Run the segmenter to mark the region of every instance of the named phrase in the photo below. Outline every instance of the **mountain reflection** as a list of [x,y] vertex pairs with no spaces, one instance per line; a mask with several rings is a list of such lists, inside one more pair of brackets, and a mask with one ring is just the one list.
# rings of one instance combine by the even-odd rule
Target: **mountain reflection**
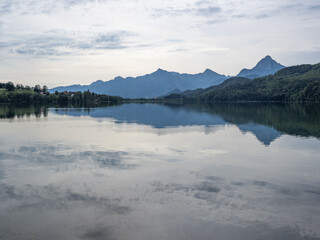
[[[133,103],[114,106],[91,108],[49,108],[49,112],[61,115],[65,115],[77,117],[82,116],[89,116],[93,118],[109,118],[114,119],[116,124],[129,123],[151,126],[157,129],[190,126],[221,126],[231,124],[235,125],[244,133],[249,132],[255,135],[258,140],[263,144],[267,146],[272,142],[283,134],[287,134],[297,136],[320,138],[320,111],[319,104],[277,103],[219,103],[202,105],[194,104],[187,105],[173,104],[144,104]],[[0,118],[17,118],[34,116],[39,117],[48,115],[48,108],[44,107],[29,107],[25,108],[19,107],[0,106]]]
[[71,116],[89,116],[95,118],[112,118],[116,120],[116,123],[133,123],[151,126],[155,128],[161,128],[185,126],[212,126],[232,124],[236,125],[242,132],[252,132],[260,142],[267,146],[277,138],[284,134],[308,137],[320,137],[320,127],[318,123],[320,122],[320,109],[318,104],[295,104],[273,103],[217,103],[215,104],[199,105],[195,104],[191,105],[157,104],[126,104],[105,108],[79,109],[66,108],[53,110],[58,114],[65,114]]

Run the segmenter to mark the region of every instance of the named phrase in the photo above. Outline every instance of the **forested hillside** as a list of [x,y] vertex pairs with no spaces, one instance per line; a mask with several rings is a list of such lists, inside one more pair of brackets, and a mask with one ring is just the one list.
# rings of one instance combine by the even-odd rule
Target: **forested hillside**
[[181,99],[193,101],[195,100],[200,101],[320,101],[320,64],[314,65],[303,65],[284,68],[273,75],[269,75],[264,77],[258,78],[252,80],[245,78],[241,78],[237,77],[226,80],[225,82],[219,85],[205,89],[200,89],[193,91],[187,91],[180,94],[172,94],[165,99]]

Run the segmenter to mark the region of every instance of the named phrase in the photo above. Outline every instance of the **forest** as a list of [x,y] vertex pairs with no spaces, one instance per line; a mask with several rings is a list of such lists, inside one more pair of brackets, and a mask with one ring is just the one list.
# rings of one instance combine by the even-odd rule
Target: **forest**
[[119,102],[123,99],[120,97],[98,94],[89,91],[79,92],[61,92],[49,93],[47,87],[38,85],[34,86],[35,87],[24,86],[20,84],[15,85],[11,82],[6,83],[0,83],[0,103],[25,104],[25,105],[32,104],[52,104],[67,105],[69,104],[77,106],[88,105],[99,105],[105,103],[115,103]]

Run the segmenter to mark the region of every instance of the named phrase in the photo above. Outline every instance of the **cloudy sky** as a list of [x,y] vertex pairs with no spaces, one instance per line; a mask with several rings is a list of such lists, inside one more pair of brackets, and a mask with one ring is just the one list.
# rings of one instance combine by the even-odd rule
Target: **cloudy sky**
[[39,84],[51,87],[76,83],[87,84],[99,79],[106,81],[120,75],[124,77],[141,75],[155,71],[157,68],[188,73],[197,73],[209,68],[219,73],[235,75],[244,67],[251,68],[265,55],[270,55],[279,62],[287,66],[305,63],[320,63],[320,0],[176,0],[10,0],[0,0],[0,82],[12,82],[32,85]]

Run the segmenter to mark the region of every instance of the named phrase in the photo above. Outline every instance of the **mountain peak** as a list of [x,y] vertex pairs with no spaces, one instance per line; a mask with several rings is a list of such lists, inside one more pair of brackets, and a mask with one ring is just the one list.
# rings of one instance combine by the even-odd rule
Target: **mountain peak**
[[276,63],[279,64],[273,59],[271,59],[273,58],[269,55],[266,56],[259,61],[257,65],[260,63]]
[[257,63],[255,67],[251,69],[244,69],[240,71],[240,73],[236,76],[251,78],[251,79],[267,75],[272,74],[285,67],[286,66],[284,66],[277,62],[269,55],[267,55]]
[[150,74],[153,75],[161,75],[159,76],[170,74],[168,73],[172,74],[171,73],[163,69],[159,68],[154,72]]
[[268,60],[273,60],[271,56],[270,55],[266,55],[263,59]]
[[214,72],[210,69],[208,68],[203,72],[206,73],[212,73]]
[[267,55],[267,56],[260,60],[255,67],[256,68],[283,68],[284,66],[280,64],[273,59],[272,60],[271,56]]
[[119,81],[119,80],[123,80],[124,78],[120,76],[118,76],[114,78],[114,80]]
[[167,71],[160,68],[158,68],[156,72],[167,72]]
[[103,81],[102,80],[98,80],[94,82],[89,85],[97,85],[103,83]]

